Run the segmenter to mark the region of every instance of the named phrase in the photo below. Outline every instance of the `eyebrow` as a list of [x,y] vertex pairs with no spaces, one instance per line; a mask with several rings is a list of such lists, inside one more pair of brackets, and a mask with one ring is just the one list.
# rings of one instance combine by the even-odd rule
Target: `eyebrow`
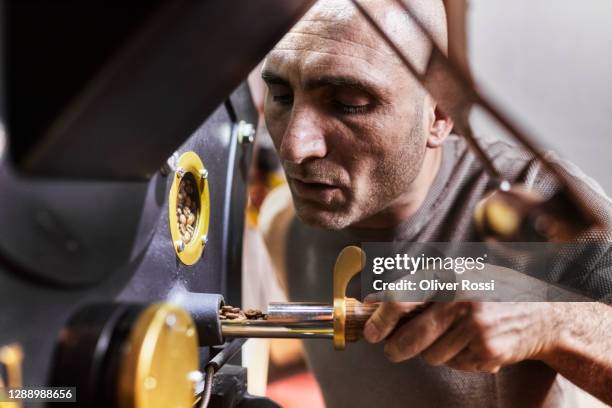
[[[321,76],[316,78],[308,80],[305,85],[305,88],[310,90],[325,87],[345,87],[353,89],[373,95],[378,95],[377,86],[369,81],[349,76]],[[290,86],[289,81],[285,78],[274,73],[264,71],[261,76],[264,81],[268,84],[275,84],[279,85]]]
[[307,89],[315,89],[323,87],[344,87],[371,94],[376,94],[376,86],[366,81],[356,78],[348,76],[323,76],[307,81],[306,86]]
[[273,84],[284,85],[289,86],[289,81],[286,79],[278,75],[271,72],[264,71],[261,75],[262,79],[268,84]]

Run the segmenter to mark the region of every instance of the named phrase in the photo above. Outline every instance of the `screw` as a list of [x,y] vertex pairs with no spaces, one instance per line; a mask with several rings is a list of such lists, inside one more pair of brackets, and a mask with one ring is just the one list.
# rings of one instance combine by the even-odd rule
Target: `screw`
[[161,175],[165,177],[169,175],[172,171],[174,171],[177,166],[179,158],[178,152],[174,152],[161,167],[160,170]]
[[208,241],[208,239],[207,234],[204,234],[201,238],[202,245],[206,245]]
[[175,245],[178,252],[181,252],[185,249],[185,245],[183,241],[181,240],[177,240],[176,242],[175,240]]
[[240,121],[238,125],[238,142],[242,144],[243,143],[248,144],[253,143],[256,131],[253,125],[249,123],[244,121]]
[[160,174],[165,177],[169,175],[171,171],[171,167],[167,162],[163,164],[162,165],[159,171],[160,171]]
[[202,179],[207,179],[208,177],[208,170],[204,168],[205,169],[201,169],[200,172],[199,172]]
[[177,320],[176,316],[174,314],[170,314],[166,317],[165,322],[166,326],[172,328],[176,324]]
[[152,376],[147,376],[144,381],[144,385],[146,389],[151,390],[156,388],[157,383],[156,379]]

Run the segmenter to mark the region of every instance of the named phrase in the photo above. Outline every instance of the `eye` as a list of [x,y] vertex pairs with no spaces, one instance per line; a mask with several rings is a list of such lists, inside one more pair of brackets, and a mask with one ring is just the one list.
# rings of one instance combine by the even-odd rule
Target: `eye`
[[275,84],[272,84],[268,86],[270,96],[273,101],[278,104],[284,106],[290,106],[293,102],[293,95],[290,88],[288,86]]
[[370,107],[370,105],[369,104],[363,105],[359,105],[355,106],[351,105],[346,105],[336,101],[336,106],[338,110],[342,113],[347,114],[353,114],[364,113],[368,111]]
[[272,97],[273,101],[281,105],[288,106],[290,106],[293,102],[293,96],[291,95],[272,95]]
[[333,103],[340,112],[344,114],[354,114],[367,112],[372,106],[372,97],[360,90],[348,89],[342,89],[335,92],[333,96]]

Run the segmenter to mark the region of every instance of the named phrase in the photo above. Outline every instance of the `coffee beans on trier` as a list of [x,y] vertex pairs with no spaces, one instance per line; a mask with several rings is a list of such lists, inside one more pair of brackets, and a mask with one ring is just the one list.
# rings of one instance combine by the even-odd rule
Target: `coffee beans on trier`
[[219,320],[266,320],[268,315],[257,309],[247,309],[244,311],[237,307],[226,305],[221,307],[219,311]]

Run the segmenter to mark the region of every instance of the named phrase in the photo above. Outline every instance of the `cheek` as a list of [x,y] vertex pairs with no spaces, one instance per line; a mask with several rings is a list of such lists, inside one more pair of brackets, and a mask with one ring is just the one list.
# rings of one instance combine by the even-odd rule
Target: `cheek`
[[275,109],[265,106],[264,109],[264,116],[266,127],[273,141],[276,148],[279,148],[284,134],[286,130],[288,124],[287,119],[287,115],[285,115]]

